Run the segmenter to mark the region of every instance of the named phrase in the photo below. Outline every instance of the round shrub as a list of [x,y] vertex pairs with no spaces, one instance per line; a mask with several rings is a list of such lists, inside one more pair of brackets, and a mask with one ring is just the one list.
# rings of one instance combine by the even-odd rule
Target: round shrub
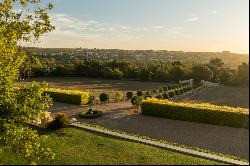
[[163,87],[164,92],[165,91],[168,91],[168,87]]
[[69,124],[69,119],[67,115],[68,114],[62,113],[58,113],[54,119],[55,120],[51,121],[48,125],[48,128],[53,129],[59,129],[67,127]]
[[143,92],[140,90],[137,91],[137,96],[143,96]]
[[180,95],[181,94],[180,90],[176,89],[175,91],[175,95]]
[[152,92],[154,93],[158,93],[158,90],[157,89],[153,89]]
[[185,93],[183,89],[178,90],[180,91],[180,95],[181,94]]
[[100,101],[103,102],[107,102],[109,99],[109,95],[106,93],[101,93],[99,97]]
[[170,98],[168,93],[165,93],[162,95],[163,99],[169,99]]
[[115,100],[117,101],[121,101],[123,98],[123,93],[119,92],[116,92],[115,95]]
[[94,105],[94,104],[96,97],[92,95],[89,97],[89,101],[88,104],[90,105]]
[[147,96],[151,95],[150,94],[150,91],[146,91],[145,94]]
[[133,95],[134,95],[132,91],[129,91],[129,93],[128,91],[126,95],[128,99],[132,99]]
[[142,97],[140,96],[135,96],[131,99],[131,103],[139,109],[141,105],[142,99]]
[[159,92],[163,92],[163,88],[159,88],[158,90]]
[[175,96],[175,92],[172,91],[168,93],[169,97],[171,98]]
[[157,95],[156,98],[159,99],[163,99],[163,96],[161,95]]

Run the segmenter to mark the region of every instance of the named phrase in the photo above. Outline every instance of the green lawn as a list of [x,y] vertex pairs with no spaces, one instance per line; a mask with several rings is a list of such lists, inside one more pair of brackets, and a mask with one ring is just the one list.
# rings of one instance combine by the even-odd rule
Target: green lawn
[[[46,161],[42,161],[37,164],[172,164],[177,164],[181,165],[194,164],[204,165],[213,164],[223,164],[217,162],[182,154],[167,150],[138,143],[127,141],[90,132],[74,128],[67,128],[52,132],[45,132],[48,137],[46,142],[47,146],[51,148],[55,152],[56,156],[54,160],[50,162]],[[26,164],[25,161],[17,157],[12,154],[0,150],[0,164],[8,165],[9,164]]]

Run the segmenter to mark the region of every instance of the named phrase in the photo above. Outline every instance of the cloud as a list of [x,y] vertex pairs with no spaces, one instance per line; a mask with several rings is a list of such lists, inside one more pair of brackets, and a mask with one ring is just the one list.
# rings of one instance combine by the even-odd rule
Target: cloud
[[215,10],[211,11],[211,14],[217,14],[217,12],[218,11]]
[[198,17],[191,17],[186,20],[186,21],[190,22],[194,22],[199,20]]
[[157,29],[155,30],[163,29],[165,27],[158,25],[154,26],[152,26],[152,29]]

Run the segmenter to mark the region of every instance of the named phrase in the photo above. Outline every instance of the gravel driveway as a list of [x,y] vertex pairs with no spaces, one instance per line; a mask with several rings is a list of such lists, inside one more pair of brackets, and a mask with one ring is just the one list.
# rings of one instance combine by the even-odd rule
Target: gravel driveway
[[[96,124],[111,129],[115,129],[124,131],[135,134],[146,136],[157,139],[165,140],[189,146],[193,146],[218,152],[225,154],[229,154],[243,158],[249,160],[249,130],[245,129],[235,128],[230,127],[213,125],[189,122],[144,116],[137,112],[135,108],[128,102],[123,102],[121,103],[113,103],[95,106],[95,109],[101,110],[105,113],[102,117],[93,120],[89,119],[78,119],[79,121],[87,123]],[[88,106],[78,106],[67,104],[59,103],[55,103],[50,111],[54,113],[55,112],[64,112],[68,113],[72,117],[76,117],[77,113],[83,110],[87,110]]]

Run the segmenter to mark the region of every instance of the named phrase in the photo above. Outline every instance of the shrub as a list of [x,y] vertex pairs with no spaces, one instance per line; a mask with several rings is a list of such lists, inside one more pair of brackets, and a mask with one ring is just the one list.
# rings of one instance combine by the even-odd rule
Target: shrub
[[163,88],[159,88],[158,90],[160,93],[164,91]]
[[96,97],[92,95],[90,95],[88,104],[93,105],[94,105],[94,104]]
[[80,105],[84,105],[88,103],[89,102],[90,94],[89,92],[85,92],[73,90],[68,90],[53,88],[48,88],[45,90],[45,94],[47,94],[55,101],[67,103]]
[[151,98],[153,97],[150,95],[145,95],[144,99]]
[[101,93],[99,96],[100,101],[103,102],[107,102],[109,99],[109,95],[106,93]]
[[183,88],[179,90],[181,95],[182,94],[185,92]]
[[150,94],[149,90],[148,92],[147,90],[145,93],[146,96],[149,96]]
[[116,92],[115,95],[115,100],[119,101],[120,99],[120,102],[123,98],[123,93],[119,92]]
[[129,93],[128,91],[126,95],[128,99],[132,99],[133,95],[134,95],[133,92],[130,91]]
[[140,90],[137,91],[137,96],[143,96],[143,92]]
[[168,94],[170,98],[174,97],[175,96],[175,92],[174,91],[170,91]]
[[177,89],[174,91],[175,95],[180,95],[181,93],[179,89]]
[[142,100],[142,97],[140,96],[135,96],[131,99],[131,103],[139,109],[140,109]]
[[80,112],[79,115],[80,118],[93,119],[100,117],[103,115],[103,112],[101,111],[90,109],[85,113],[86,112]]
[[163,87],[164,92],[165,91],[168,91],[169,89],[169,87]]
[[142,114],[150,116],[162,117],[172,119],[188,121],[195,122],[205,123],[218,125],[222,125],[234,127],[245,128],[249,128],[249,111],[248,109],[228,107],[226,106],[218,106],[210,104],[200,104],[180,103],[172,102],[167,100],[151,99],[147,99],[142,102]]
[[163,99],[163,95],[157,95],[156,98],[159,99]]
[[163,99],[169,99],[170,98],[168,93],[165,93],[162,95]]
[[158,90],[157,89],[153,89],[152,92],[154,93],[158,93]]
[[59,129],[67,127],[69,124],[69,119],[67,115],[68,114],[62,113],[58,113],[53,121],[52,121],[48,124],[48,128],[53,129]]

